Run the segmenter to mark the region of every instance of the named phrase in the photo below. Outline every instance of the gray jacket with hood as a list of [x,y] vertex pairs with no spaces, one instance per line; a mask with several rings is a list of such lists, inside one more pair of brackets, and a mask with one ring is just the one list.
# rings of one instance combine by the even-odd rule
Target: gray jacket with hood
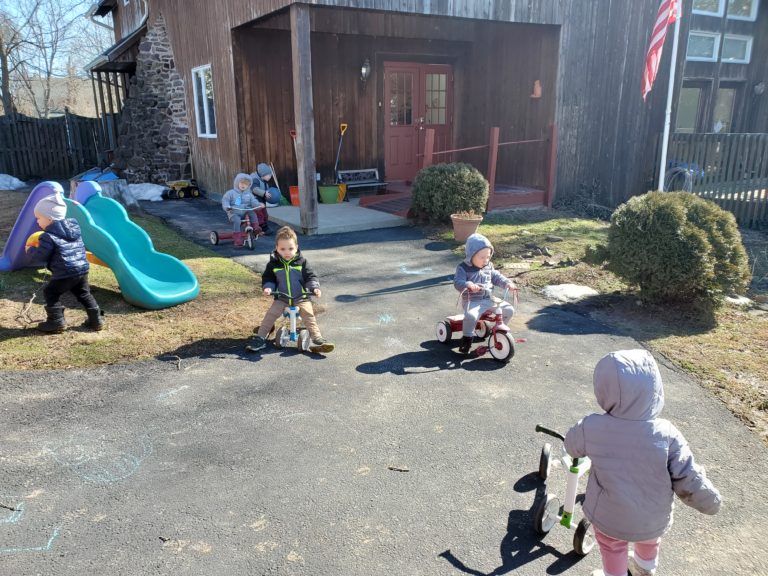
[[569,455],[576,457],[588,456],[592,462],[583,509],[585,515],[596,527],[609,536],[631,542],[650,540],[663,535],[672,524],[674,494],[686,504],[706,514],[717,514],[722,500],[718,491],[706,477],[703,468],[697,465],[684,437],[669,421],[659,418],[664,405],[664,392],[658,366],[647,350],[627,350],[614,352],[602,358],[595,368],[593,382],[596,399],[605,413],[588,415],[569,430],[565,439],[565,447]]
[[[238,214],[242,214],[245,210],[252,210],[263,206],[254,195],[250,189],[253,183],[253,179],[248,174],[240,173],[235,177],[233,184],[233,189],[226,192],[222,198],[222,208],[226,211],[231,210],[235,210]],[[243,179],[249,181],[249,187],[244,191],[239,190],[238,183]]]
[[465,245],[465,259],[458,265],[454,275],[454,285],[457,291],[465,290],[469,281],[482,287],[479,292],[464,292],[462,299],[472,301],[479,301],[491,298],[493,286],[504,287],[510,283],[509,279],[495,269],[491,262],[481,268],[474,266],[471,261],[475,254],[486,247],[491,249],[491,257],[493,253],[493,246],[485,236],[476,233],[469,236]]

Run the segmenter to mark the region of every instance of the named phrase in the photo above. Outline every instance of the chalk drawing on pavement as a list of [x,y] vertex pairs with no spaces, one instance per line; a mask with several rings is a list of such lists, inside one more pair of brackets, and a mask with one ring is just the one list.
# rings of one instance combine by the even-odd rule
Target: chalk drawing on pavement
[[72,471],[85,481],[96,484],[110,484],[124,480],[134,474],[146,458],[152,454],[153,447],[149,437],[143,436],[127,449],[122,450],[118,443],[103,436],[99,438],[71,438],[68,442],[58,446],[48,448],[56,462]]
[[52,530],[52,532],[46,544],[44,545],[32,547],[18,547],[0,548],[0,554],[10,554],[28,552],[44,552],[49,551],[52,547],[53,543],[58,537],[61,529],[57,527]]
[[382,313],[384,314],[379,314],[378,323],[381,326],[387,325],[395,323],[396,319],[393,315],[386,313]]
[[412,270],[408,268],[406,264],[400,264],[400,273],[407,275],[424,275],[428,274],[432,272],[432,268],[424,268]]

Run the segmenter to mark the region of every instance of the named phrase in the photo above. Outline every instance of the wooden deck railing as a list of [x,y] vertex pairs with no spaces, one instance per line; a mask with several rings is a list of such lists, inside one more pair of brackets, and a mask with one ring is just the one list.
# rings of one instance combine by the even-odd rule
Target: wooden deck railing
[[498,158],[499,148],[503,146],[534,144],[547,144],[546,172],[541,179],[546,182],[544,193],[544,205],[548,207],[552,206],[555,182],[556,157],[557,151],[556,146],[557,134],[555,125],[550,125],[547,138],[541,139],[499,142],[500,127],[491,127],[488,144],[448,150],[435,151],[435,133],[433,129],[426,129],[423,159],[423,167],[428,167],[435,163],[435,158],[441,156],[464,152],[482,150],[488,150],[488,162],[485,176],[489,183],[489,195],[488,206],[493,205],[494,196],[496,192],[496,181],[498,165]]

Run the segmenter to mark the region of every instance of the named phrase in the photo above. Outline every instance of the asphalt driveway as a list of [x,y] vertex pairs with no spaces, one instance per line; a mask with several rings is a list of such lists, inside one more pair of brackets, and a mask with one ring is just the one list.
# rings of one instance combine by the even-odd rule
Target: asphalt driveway
[[[546,487],[535,476],[543,438],[533,431],[538,421],[563,430],[596,407],[591,390],[591,369],[608,351],[639,346],[634,340],[525,292],[511,327],[522,341],[508,366],[486,358],[463,359],[434,338],[434,324],[457,309],[450,278],[457,262],[447,246],[425,239],[415,229],[403,228],[300,239],[303,251],[320,275],[324,291],[319,325],[339,349],[326,357],[270,349],[254,356],[210,342],[210,354],[179,360],[169,357],[131,365],[62,372],[0,373],[0,575],[154,574],[195,575],[497,575],[588,574],[600,565],[597,551],[581,560],[572,551],[572,534],[558,526],[543,540],[531,528],[533,502],[546,491],[562,494],[565,485],[559,470]],[[665,415],[679,427],[726,500],[720,515],[708,518],[678,503],[673,529],[663,541],[660,574],[768,575],[763,554],[767,539],[768,451],[722,404],[660,358],[666,391]],[[266,263],[271,241],[262,239],[254,254],[237,253],[239,261],[258,269]]]

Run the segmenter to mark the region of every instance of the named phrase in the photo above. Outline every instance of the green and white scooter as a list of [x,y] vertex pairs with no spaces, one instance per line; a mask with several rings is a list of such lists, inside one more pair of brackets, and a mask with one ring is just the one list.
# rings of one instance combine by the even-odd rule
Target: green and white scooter
[[[566,475],[566,494],[563,504],[554,494],[546,493],[535,510],[533,521],[535,531],[540,534],[546,534],[558,523],[566,528],[575,529],[573,540],[574,551],[581,556],[586,556],[592,549],[596,543],[590,520],[583,518],[575,525],[574,520],[574,512],[578,485],[580,478],[590,470],[591,462],[587,457],[578,458],[570,457],[563,448],[560,458]],[[552,465],[552,445],[548,442],[542,447],[539,465],[539,476],[546,481],[550,474]],[[549,435],[564,441],[564,436],[556,431],[537,424],[536,431]]]

